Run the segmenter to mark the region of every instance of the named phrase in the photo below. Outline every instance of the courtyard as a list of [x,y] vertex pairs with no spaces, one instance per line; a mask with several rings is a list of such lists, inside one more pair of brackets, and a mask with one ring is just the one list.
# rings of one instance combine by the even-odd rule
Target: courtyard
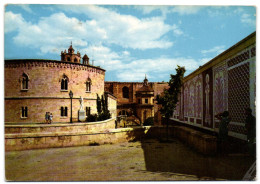
[[188,181],[193,180],[241,180],[254,161],[251,157],[240,154],[218,154],[214,156],[203,156],[176,139],[172,139],[168,142],[161,142],[155,139],[146,139],[141,141],[137,141],[103,145],[95,144],[88,146],[44,149],[5,152],[5,175],[7,181],[149,181],[165,181],[184,180]]

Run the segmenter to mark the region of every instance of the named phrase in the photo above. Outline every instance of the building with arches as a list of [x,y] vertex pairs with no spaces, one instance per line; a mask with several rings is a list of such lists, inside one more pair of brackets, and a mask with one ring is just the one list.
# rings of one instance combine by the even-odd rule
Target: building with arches
[[256,53],[256,32],[254,32],[205,64],[184,78],[184,82],[179,99],[179,102],[171,119],[176,122],[213,132],[219,132],[220,122],[215,116],[217,114],[225,111],[229,111],[229,116],[232,119],[228,126],[229,131],[228,135],[232,137],[244,140],[247,139],[246,135],[245,120],[246,118],[245,109],[248,108],[252,109],[253,115],[256,115]]
[[156,116],[158,113],[158,106],[154,100],[158,94],[162,93],[164,89],[168,87],[168,83],[164,82],[149,82],[145,75],[145,78],[143,82],[113,82],[105,81],[105,90],[116,96],[117,100],[117,116],[125,115],[125,116],[129,117],[133,115],[138,118],[141,123],[145,123],[144,122],[147,118]]
[[[72,109],[72,117],[73,121],[78,121],[78,111],[80,107],[79,97],[84,98],[84,108],[86,115],[96,113],[96,102],[97,94],[100,96],[104,94],[104,88],[105,70],[99,67],[90,65],[88,56],[84,55],[82,64],[80,52],[75,53],[71,44],[68,51],[61,52],[61,61],[52,60],[30,59],[25,59],[5,60],[5,122],[8,123],[43,123],[45,120],[45,113],[49,112],[53,114],[53,122],[69,122]],[[116,99],[111,94],[107,94],[109,98],[109,102],[114,105],[108,107],[114,118],[116,115]],[[70,91],[73,91],[72,106],[71,110],[71,100],[69,94]]]

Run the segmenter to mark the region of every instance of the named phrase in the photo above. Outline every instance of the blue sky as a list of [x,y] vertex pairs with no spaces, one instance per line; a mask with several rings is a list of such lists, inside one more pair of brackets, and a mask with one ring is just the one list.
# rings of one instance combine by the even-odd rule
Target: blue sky
[[256,8],[252,6],[155,6],[126,5],[124,6],[114,5],[27,5],[29,4],[18,5],[13,4],[5,6],[4,40],[4,59],[16,59],[35,58],[60,60],[60,52],[68,48],[72,40],[74,49],[83,55],[87,54],[92,62],[94,59],[94,65],[100,66],[106,70],[106,81],[135,81],[139,82],[143,80],[146,73],[149,80],[155,82],[169,80],[169,75],[175,73],[176,65],[185,66],[187,75],[216,56],[256,30]]

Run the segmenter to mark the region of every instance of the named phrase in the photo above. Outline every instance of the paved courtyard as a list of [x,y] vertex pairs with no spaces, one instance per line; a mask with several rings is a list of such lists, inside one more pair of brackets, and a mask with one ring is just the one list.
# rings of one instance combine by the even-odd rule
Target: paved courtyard
[[161,143],[156,140],[150,139],[148,140],[134,142],[91,146],[59,148],[20,151],[6,152],[5,157],[5,173],[7,181],[94,181],[134,181],[151,180],[155,181],[162,180],[217,180],[221,179],[228,180],[241,180],[246,172],[250,167],[253,162],[252,158],[241,155],[230,155],[204,156],[194,151],[185,145],[175,139],[170,143]]

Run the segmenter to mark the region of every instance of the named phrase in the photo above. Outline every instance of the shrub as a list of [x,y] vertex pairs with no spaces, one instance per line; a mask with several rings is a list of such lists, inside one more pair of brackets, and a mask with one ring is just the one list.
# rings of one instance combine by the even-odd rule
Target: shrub
[[96,142],[91,142],[90,141],[89,146],[99,146],[100,144]]
[[150,117],[145,120],[143,125],[146,126],[154,125],[154,117]]
[[111,117],[111,115],[109,111],[105,111],[107,112],[103,112],[98,115],[97,119],[98,121],[102,121],[108,119],[112,118]]
[[86,120],[88,121],[86,122],[96,122],[98,118],[97,115],[98,114],[92,114],[88,115],[88,116]]

